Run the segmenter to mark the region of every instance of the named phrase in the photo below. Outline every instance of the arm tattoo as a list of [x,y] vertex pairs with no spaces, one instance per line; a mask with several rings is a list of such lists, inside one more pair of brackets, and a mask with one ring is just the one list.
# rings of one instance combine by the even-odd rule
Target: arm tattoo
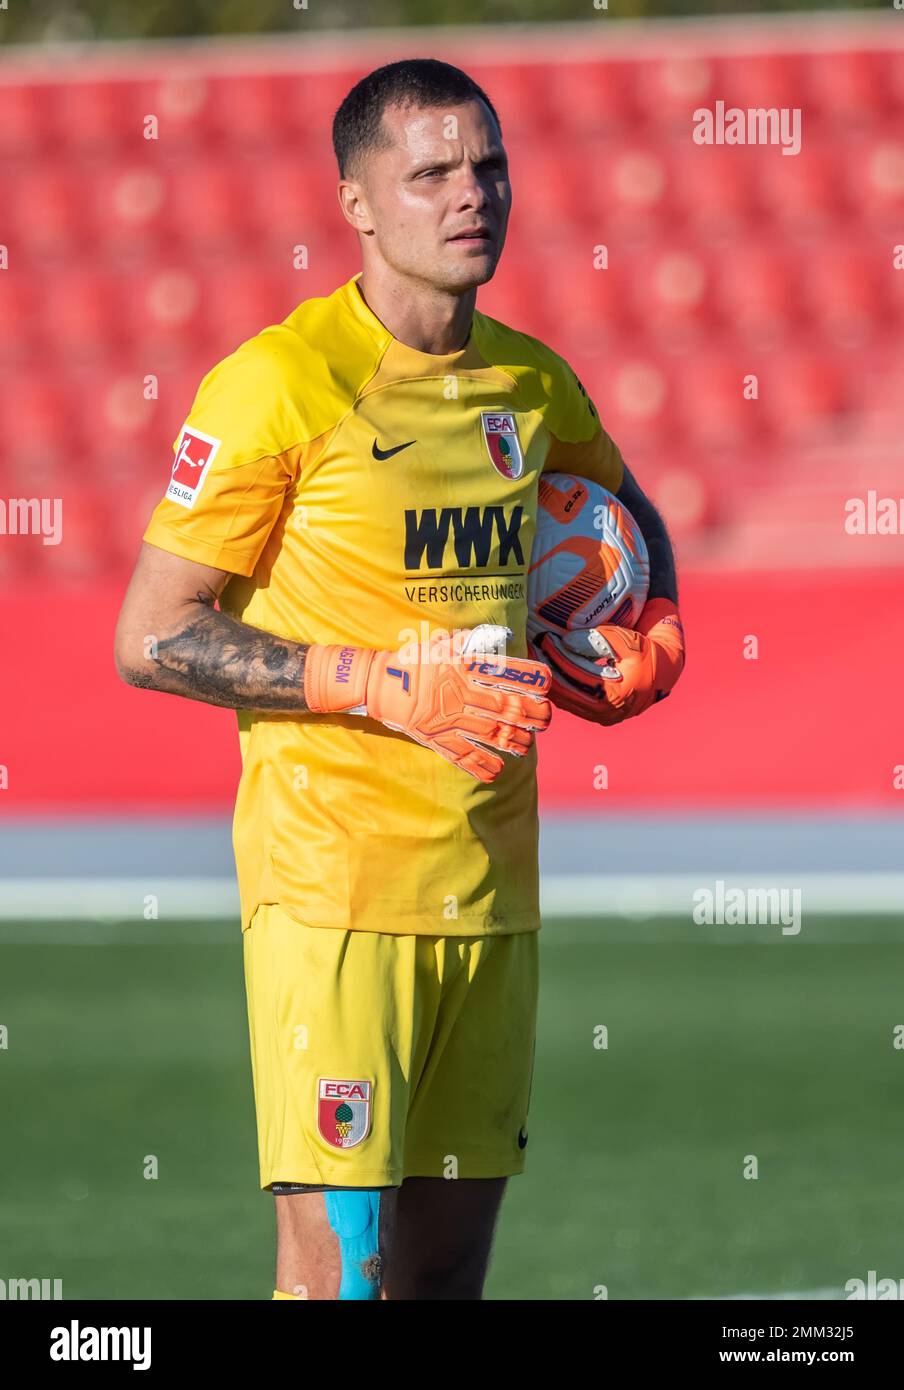
[[210,596],[199,594],[184,628],[156,643],[156,651],[149,657],[152,667],[129,671],[129,683],[227,708],[297,712],[305,710],[304,687],[304,666],[307,646],[258,629],[214,608]]

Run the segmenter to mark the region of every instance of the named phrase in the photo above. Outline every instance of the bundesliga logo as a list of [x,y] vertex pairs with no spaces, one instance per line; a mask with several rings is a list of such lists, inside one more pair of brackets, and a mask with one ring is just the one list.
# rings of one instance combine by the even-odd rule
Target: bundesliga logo
[[222,440],[185,426],[182,433],[173,466],[172,475],[166,495],[169,499],[188,509],[192,508]]

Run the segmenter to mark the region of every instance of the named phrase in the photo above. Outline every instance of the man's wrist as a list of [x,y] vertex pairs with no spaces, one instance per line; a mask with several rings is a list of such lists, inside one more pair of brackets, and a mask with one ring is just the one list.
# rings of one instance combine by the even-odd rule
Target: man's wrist
[[633,629],[647,636],[655,625],[664,620],[671,620],[681,626],[677,602],[666,596],[656,596],[648,599]]
[[305,660],[304,693],[306,706],[312,713],[367,713],[366,698],[368,677],[376,654],[375,650],[348,645],[324,645],[314,644],[308,647]]

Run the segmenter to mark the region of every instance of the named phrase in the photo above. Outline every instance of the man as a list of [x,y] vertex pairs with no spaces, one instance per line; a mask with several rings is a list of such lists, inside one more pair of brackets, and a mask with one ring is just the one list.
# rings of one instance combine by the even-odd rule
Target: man
[[[538,867],[534,734],[549,723],[549,693],[588,718],[617,723],[668,692],[682,664],[671,551],[661,521],[634,483],[570,367],[548,347],[475,311],[476,288],[491,279],[504,244],[512,195],[499,122],[489,99],[464,72],[434,60],[406,60],[374,71],[351,90],[333,120],[341,212],[358,236],[364,269],[327,298],[305,300],[286,320],[243,344],[206,376],[178,440],[170,488],[152,517],[116,632],[117,667],[127,682],[238,709],[243,765],[234,825],[262,1185],[277,1196],[277,1298],[480,1298],[505,1180],[524,1168],[537,994]],[[652,555],[652,596],[636,633],[600,628],[605,654],[575,655],[544,638],[542,654],[525,655],[526,581],[539,475],[544,469],[571,470],[617,491],[641,524]],[[474,657],[503,630],[509,639],[504,659]],[[508,448],[493,453],[490,435],[502,432]]]

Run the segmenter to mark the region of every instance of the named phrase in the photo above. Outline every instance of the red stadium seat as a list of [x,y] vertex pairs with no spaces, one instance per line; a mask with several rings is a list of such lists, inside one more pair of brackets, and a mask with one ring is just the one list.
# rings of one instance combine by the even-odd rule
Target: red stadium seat
[[577,265],[564,253],[550,262],[549,272],[535,277],[538,292],[545,290],[540,301],[545,315],[544,333],[549,342],[559,341],[561,351],[569,350],[591,358],[598,356],[607,344],[620,342],[638,330],[631,293],[634,262],[618,254],[609,258],[609,268],[595,268],[592,256],[593,247],[587,247],[582,263]]
[[666,347],[682,346],[706,334],[711,330],[715,312],[714,308],[710,270],[705,256],[694,246],[674,243],[664,250],[650,250],[636,260],[632,286],[637,318],[651,338]]
[[[538,274],[539,257],[535,256],[531,259],[513,259],[509,264],[507,256],[503,261],[504,266],[480,292],[478,307],[485,315],[537,336],[548,330],[556,322],[557,313],[550,318],[546,293],[552,286],[541,282],[545,277]],[[525,271],[530,275],[530,289],[526,288]],[[545,256],[542,264],[551,265]]]
[[308,131],[303,121],[298,120],[299,104],[296,99],[297,87],[303,79],[296,75],[263,72],[217,77],[210,82],[208,108],[211,127],[224,147],[233,151],[252,149],[266,156],[282,150],[289,159],[297,160],[306,156],[309,140]]
[[676,54],[670,57],[638,60],[630,65],[630,82],[637,94],[637,101],[646,122],[667,134],[672,133],[677,138],[687,139],[694,126],[693,114],[698,108],[709,106],[720,94],[714,87],[715,69],[711,59],[701,55]]
[[883,88],[889,102],[889,111],[890,121],[895,123],[900,130],[900,118],[904,113],[904,66],[899,48],[891,48],[880,53],[879,57],[883,74]]
[[880,240],[874,244],[875,262],[880,283],[883,308],[896,332],[900,333],[904,320],[904,235],[890,247]]
[[618,442],[626,456],[631,456],[636,449],[660,446],[670,437],[674,418],[675,402],[669,370],[662,359],[641,350],[631,351],[626,345],[609,368],[603,365],[596,374],[602,381],[602,387],[596,392],[588,385],[607,430]]
[[160,75],[150,81],[138,83],[138,105],[143,108],[143,115],[155,118],[160,148],[184,156],[197,152],[203,154],[216,150],[218,132],[212,109],[211,78],[201,71],[194,71],[181,67],[169,71],[161,64]]
[[827,245],[815,244],[806,255],[807,272],[804,287],[810,315],[830,341],[851,345],[866,344],[885,314],[885,301],[897,273],[904,279],[904,270],[895,273],[887,247],[878,250],[864,245],[858,240],[846,240]]
[[[861,355],[858,365],[858,380],[861,388],[862,422],[866,438],[872,443],[887,445],[894,459],[900,458],[900,441],[904,424],[904,364],[896,337],[884,345]],[[900,488],[900,472],[897,483]]]
[[75,157],[105,157],[117,151],[132,148],[142,137],[142,111],[135,86],[131,82],[120,80],[98,81],[71,80],[62,82],[53,92],[51,111],[55,140],[59,150]]
[[98,269],[83,269],[76,267],[47,289],[43,310],[48,331],[49,359],[64,368],[74,363],[89,363],[108,358],[113,361],[129,347],[134,326],[128,321],[122,296],[124,287],[119,278]]
[[53,138],[51,107],[56,88],[53,84],[35,83],[23,79],[0,82],[0,159],[23,159],[33,158],[49,151]]
[[299,132],[299,141],[288,152],[293,162],[308,156],[321,158],[329,165],[331,173],[337,177],[338,173],[331,148],[331,134],[333,118],[337,109],[354,84],[371,70],[371,65],[365,62],[358,69],[324,68],[291,74],[290,87],[286,94],[287,116],[293,129]]
[[84,183],[74,166],[47,162],[38,167],[20,171],[11,182],[8,192],[8,200],[19,256],[44,261],[59,257],[68,257],[79,248],[90,247],[93,240],[93,228],[87,212]]
[[610,152],[600,149],[594,163],[594,176],[588,185],[588,200],[599,226],[609,234],[629,237],[650,236],[669,221],[672,211],[668,163],[661,148],[655,143],[629,142]]
[[[685,447],[662,452],[649,466],[642,460],[637,460],[636,475],[644,489],[667,519],[670,535],[683,544],[709,530],[720,520],[720,505],[725,506],[724,470],[711,467],[711,458],[697,449]],[[732,450],[732,463],[737,467],[737,452]]]
[[519,143],[509,151],[513,182],[516,189],[524,178],[529,179],[531,192],[531,239],[533,243],[561,242],[563,235],[600,227],[594,216],[592,189],[596,174],[596,147],[581,146],[570,151],[544,147],[539,150]]
[[741,345],[748,343],[768,345],[792,336],[801,313],[801,284],[796,258],[779,244],[765,245],[747,239],[722,248],[714,268],[721,313],[731,326]]
[[806,81],[810,99],[807,110],[808,122],[815,116],[828,127],[836,127],[844,133],[855,127],[873,125],[884,118],[891,106],[892,97],[887,77],[894,55],[873,51],[840,51],[813,53],[806,57]]
[[[625,63],[589,60],[551,64],[544,74],[543,81],[550,119],[557,134],[567,150],[569,140],[575,141],[620,138],[627,132],[635,132],[640,118],[637,106],[637,89],[632,79],[632,67]],[[503,132],[508,141],[507,123],[503,117]]]
[[[208,277],[203,294],[212,340],[216,344],[222,344],[224,353],[230,351],[268,325],[281,322],[295,306],[285,292],[286,278],[268,263],[258,266],[240,266],[228,273],[228,284],[224,286],[221,274],[215,273]],[[296,292],[299,299],[306,297],[305,291],[300,284]]]
[[138,371],[109,371],[94,374],[90,387],[82,397],[85,472],[98,481],[106,481],[118,491],[131,488],[144,492],[151,499],[148,510],[163,495],[173,464],[173,444],[189,412],[202,380],[215,362],[206,357],[202,360],[192,360],[178,370],[160,373],[157,384],[158,397],[150,402],[143,399],[143,379]]
[[113,524],[111,528],[112,563],[127,572],[135,564],[143,536],[153,511],[165,493],[168,474],[158,467],[152,476],[146,467],[142,467],[135,478],[120,480],[111,497]]
[[759,391],[764,413],[776,435],[789,443],[819,442],[836,438],[840,429],[847,423],[847,413],[851,397],[851,383],[839,365],[825,351],[802,351],[772,354],[764,361],[760,374]]
[[800,154],[785,156],[779,147],[767,146],[757,149],[755,175],[759,198],[768,217],[783,229],[811,233],[835,228],[847,212],[844,202],[844,191],[839,179],[839,163],[845,158],[845,149],[836,142],[820,143],[805,137]]
[[842,174],[855,215],[863,221],[872,224],[878,232],[893,236],[896,241],[902,241],[901,222],[904,215],[904,136],[899,129],[851,141],[846,148]]
[[205,296],[208,280],[191,264],[166,261],[148,268],[140,280],[134,280],[125,288],[125,311],[129,316],[136,351],[145,354],[158,371],[166,370],[198,352],[213,351],[213,326]]
[[43,350],[44,342],[39,277],[20,267],[11,269],[0,275],[0,366],[8,366],[38,360]]
[[547,69],[544,63],[497,63],[488,67],[480,62],[479,45],[477,53],[478,62],[467,62],[468,72],[487,93],[499,115],[505,141],[541,137],[550,128],[552,107],[547,90]]
[[138,151],[140,157],[107,160],[86,186],[85,192],[91,202],[93,218],[103,256],[131,262],[153,255],[167,246],[167,186],[166,169],[154,155],[153,146]]
[[123,362],[112,361],[106,365],[80,369],[69,374],[68,379],[72,393],[74,423],[84,443],[86,469],[95,473],[99,480],[115,484],[119,478],[132,476],[136,470],[136,459],[140,457],[148,442],[160,437],[161,429],[160,385],[157,381],[158,399],[154,398],[146,382],[152,373],[142,371],[141,364],[129,359]]
[[670,143],[666,148],[672,186],[687,228],[709,239],[733,238],[747,230],[756,213],[756,206],[748,170],[739,158],[736,149],[723,146],[704,146],[685,141]]
[[322,164],[317,168],[309,161],[292,157],[272,157],[258,159],[246,172],[242,194],[247,202],[254,247],[283,257],[286,265],[291,264],[292,248],[296,245],[311,245],[315,238],[334,238],[341,219],[336,192],[336,176],[331,168],[328,175]]
[[248,213],[248,196],[246,184],[250,165],[235,157],[185,162],[167,172],[165,217],[167,248],[191,254],[207,255],[221,251],[234,252],[240,245],[252,242],[252,223]]
[[680,401],[680,437],[694,446],[698,455],[707,451],[743,448],[763,435],[765,426],[761,397],[753,397],[750,377],[758,374],[758,362],[751,360],[746,363],[718,349],[696,350],[675,359],[676,393]]
[[88,580],[110,571],[115,561],[115,498],[108,485],[87,483],[83,478],[75,487],[71,481],[64,483],[58,494],[62,503],[62,542],[56,545],[39,544],[33,547],[32,562],[36,578],[51,578],[68,583]]
[[[15,415],[6,425],[12,424],[0,450],[0,474],[10,479],[11,489],[5,496],[44,499],[64,498],[64,544],[60,549],[71,543],[67,528],[69,507],[77,505],[87,479],[84,467],[85,445],[77,416],[78,389],[69,381],[58,377],[50,381],[47,373],[26,372],[8,376],[0,388],[11,403],[15,401]],[[33,548],[42,551],[55,548],[36,543]],[[36,564],[36,556],[31,556],[27,565]]]
[[774,108],[807,109],[809,94],[807,82],[808,65],[802,54],[795,52],[740,52],[729,56],[715,58],[712,87],[713,99],[724,101],[726,108],[737,107],[744,109]]
[[7,433],[3,446],[7,458],[18,468],[27,468],[30,481],[54,474],[68,460],[72,458],[80,439],[73,425],[73,390],[59,374],[32,367],[27,370],[9,374],[4,384],[4,393],[10,402],[15,402],[15,428]]

